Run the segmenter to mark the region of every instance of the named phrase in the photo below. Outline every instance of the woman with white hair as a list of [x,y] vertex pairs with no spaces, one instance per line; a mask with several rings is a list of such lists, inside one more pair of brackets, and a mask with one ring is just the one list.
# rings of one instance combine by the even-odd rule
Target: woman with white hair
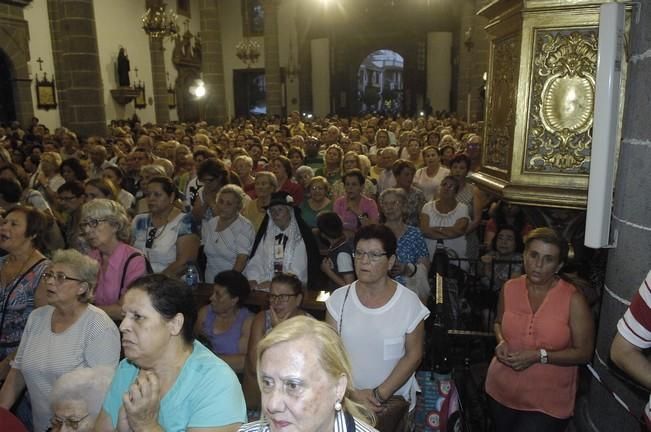
[[119,203],[110,199],[99,198],[88,202],[82,207],[81,221],[79,227],[89,245],[92,249],[88,255],[100,264],[94,299],[94,304],[102,309],[114,320],[119,320],[122,316],[122,308],[121,301],[127,287],[136,279],[146,273],[147,265],[144,255],[137,249],[128,244],[131,226],[125,208]]
[[201,241],[207,261],[204,280],[208,283],[212,282],[217,274],[226,270],[234,270],[241,272],[245,267],[255,236],[255,231],[250,221],[240,214],[244,204],[245,192],[237,185],[225,185],[217,194],[217,206],[219,214],[202,225]]
[[280,191],[272,194],[270,201],[266,208],[267,213],[256,235],[249,261],[244,272],[251,284],[252,289],[269,290],[271,280],[276,272],[293,273],[300,279],[303,284],[308,284],[308,280],[319,274],[319,268],[320,262],[317,245],[310,229],[300,215],[300,210],[296,209],[293,197],[286,192]]
[[65,424],[66,430],[74,430],[78,432],[91,432],[94,428],[95,421],[101,410],[103,401],[114,374],[114,369],[108,365],[91,368],[78,368],[61,376],[55,383],[50,395],[51,407],[54,415],[51,420],[51,430],[56,431],[62,430]]
[[14,362],[0,393],[0,407],[10,409],[27,387],[31,403],[34,431],[41,432],[46,430],[52,415],[49,397],[55,381],[62,375],[80,367],[94,367],[100,365],[117,366],[120,353],[120,339],[118,330],[114,323],[104,311],[90,304],[97,279],[98,265],[96,261],[74,250],[59,250],[54,254],[51,267],[43,275],[48,304],[33,311],[29,316]]

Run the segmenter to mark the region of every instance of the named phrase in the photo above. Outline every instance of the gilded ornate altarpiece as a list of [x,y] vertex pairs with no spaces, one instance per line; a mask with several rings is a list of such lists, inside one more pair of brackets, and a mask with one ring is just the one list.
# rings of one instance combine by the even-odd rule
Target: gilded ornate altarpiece
[[[598,46],[599,6],[607,0],[586,0],[579,2],[572,0],[494,0],[477,13],[489,19],[485,28],[491,39],[484,137],[481,166],[471,177],[481,188],[495,193],[508,201],[528,205],[584,209],[586,204],[590,162]],[[622,88],[625,87],[625,67],[624,63]]]

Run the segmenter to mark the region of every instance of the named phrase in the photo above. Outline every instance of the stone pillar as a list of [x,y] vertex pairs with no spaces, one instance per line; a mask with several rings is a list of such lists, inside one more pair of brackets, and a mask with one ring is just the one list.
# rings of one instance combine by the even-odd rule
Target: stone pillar
[[223,124],[226,120],[226,108],[222,45],[221,34],[219,4],[219,0],[200,0],[200,16],[202,51],[202,63],[201,68],[206,89],[204,120],[211,124]]
[[149,37],[150,54],[152,74],[152,83],[153,87],[152,91],[154,102],[155,115],[157,124],[163,124],[170,121],[168,102],[168,95],[165,68],[163,38],[157,38]]
[[[592,364],[601,376],[630,407],[637,417],[648,398],[648,392],[635,389],[615,374],[609,361],[609,353],[617,322],[626,310],[628,302],[637,290],[649,270],[651,263],[651,220],[648,215],[651,208],[651,178],[648,174],[651,170],[651,124],[648,120],[651,115],[651,88],[648,84],[649,71],[651,67],[651,59],[648,55],[651,49],[651,35],[648,24],[651,20],[651,2],[640,2],[639,7],[639,16],[631,19],[628,72],[621,145],[617,171],[612,227],[618,233],[617,246],[609,252],[606,278],[602,301],[595,356]],[[636,431],[640,429],[634,418],[628,415],[599,383],[592,379],[587,397],[579,401],[577,419],[583,431]],[[632,17],[638,12],[633,8]]]
[[460,21],[458,47],[458,69],[456,106],[458,115],[465,118],[468,114],[468,96],[470,96],[470,121],[482,120],[484,116],[483,110],[484,106],[481,89],[484,83],[482,76],[484,72],[488,72],[489,47],[488,38],[484,28],[486,24],[486,19],[476,14],[483,2],[479,0],[463,2]]
[[327,115],[331,112],[330,97],[331,90],[330,83],[330,46],[329,39],[325,38],[311,40],[311,54],[312,86],[311,90],[313,103],[313,114],[317,117],[323,117]]
[[264,47],[265,69],[266,98],[267,110],[267,114],[280,116],[282,114],[281,93],[281,81],[279,51],[278,18],[278,14],[279,0],[262,0],[264,11]]
[[433,112],[440,110],[450,111],[450,96],[452,77],[452,66],[451,62],[452,48],[452,41],[453,35],[449,32],[429,32],[427,36],[427,97]]
[[48,9],[54,56],[58,99],[62,125],[84,136],[96,134],[103,135],[106,131],[106,117],[97,41],[93,4],[93,0],[48,0]]

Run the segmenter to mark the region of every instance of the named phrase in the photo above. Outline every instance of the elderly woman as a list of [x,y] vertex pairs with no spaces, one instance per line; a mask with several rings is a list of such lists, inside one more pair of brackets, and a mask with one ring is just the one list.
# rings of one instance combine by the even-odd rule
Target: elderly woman
[[136,202],[135,197],[129,192],[122,187],[124,179],[124,172],[116,166],[109,165],[102,170],[102,178],[106,181],[110,181],[117,191],[117,201],[128,211],[134,207]]
[[384,225],[392,230],[397,239],[396,262],[390,273],[395,280],[409,288],[417,294],[421,300],[425,300],[430,292],[428,283],[429,259],[429,254],[425,240],[421,231],[416,227],[405,223],[405,215],[408,200],[406,192],[402,189],[396,188],[386,189],[380,196],[379,203],[385,221]]
[[411,136],[407,142],[405,146],[403,146],[399,153],[401,159],[406,160],[412,162],[417,169],[423,167],[424,163],[422,155],[422,150],[421,145],[419,139],[415,136]]
[[217,274],[214,278],[214,290],[210,300],[210,304],[205,306],[200,309],[197,322],[195,326],[196,333],[201,335],[209,341],[211,350],[229,365],[235,372],[239,373],[243,371],[246,358],[253,315],[243,304],[250,292],[249,281],[238,271],[228,270]]
[[137,200],[135,210],[136,214],[144,213],[148,211],[148,205],[146,196],[146,187],[150,179],[156,177],[167,176],[162,166],[150,164],[148,165],[144,165],[140,170],[139,192],[136,194]]
[[164,275],[153,274],[145,276],[135,281],[129,288],[125,296],[123,307],[124,317],[120,325],[124,353],[126,358],[120,362],[112,382],[95,426],[95,431],[133,430],[202,431],[234,432],[246,418],[244,400],[239,382],[230,367],[194,338],[194,328],[197,317],[197,312],[191,289],[181,282]]
[[416,169],[415,165],[410,161],[400,159],[395,162],[391,168],[396,182],[396,188],[400,188],[405,191],[407,199],[404,210],[405,222],[409,225],[418,226],[421,211],[426,202],[427,202],[423,192],[412,184]]
[[500,294],[494,328],[498,344],[486,378],[486,391],[490,397],[489,403],[497,431],[530,430],[565,431],[574,410],[578,373],[578,366],[591,360],[594,347],[594,323],[590,309],[582,293],[565,279],[561,271],[567,258],[567,242],[550,228],[539,228],[530,232],[525,240],[524,263],[525,275],[506,282]]
[[309,183],[311,179],[315,177],[315,172],[313,168],[306,165],[302,165],[297,168],[295,172],[295,179],[298,184],[302,187],[306,193],[305,195],[309,195]]
[[57,199],[59,204],[59,208],[57,214],[58,223],[61,228],[66,247],[84,252],[88,251],[89,247],[81,232],[79,224],[81,220],[81,213],[85,198],[85,189],[83,183],[76,181],[71,181],[63,184],[59,189],[57,193]]
[[316,227],[316,219],[319,213],[333,210],[332,209],[332,202],[329,197],[330,193],[330,185],[325,177],[318,176],[313,178],[309,183],[309,198],[301,204],[301,215],[307,225],[311,228]]
[[73,181],[77,181],[84,182],[88,177],[86,170],[79,160],[75,158],[71,158],[63,161],[60,166],[60,173],[63,178],[66,182]]
[[132,222],[132,232],[133,246],[143,252],[148,259],[155,273],[164,273],[173,277],[180,275],[188,262],[195,262],[198,254],[200,239],[193,231],[191,216],[180,211],[174,204],[178,197],[176,187],[171,179],[167,177],[154,177],[147,182],[146,190],[149,212],[137,215]]
[[235,157],[232,163],[232,169],[238,176],[243,189],[247,193],[254,191],[255,177],[252,173],[253,167],[253,161],[251,157],[247,155],[242,155]]
[[4,379],[9,371],[9,365],[21,340],[21,336],[29,315],[34,308],[44,303],[44,294],[37,296],[37,290],[42,275],[49,263],[41,251],[43,247],[42,237],[47,225],[46,216],[41,212],[31,207],[14,207],[8,211],[0,221],[0,248],[7,252],[6,256],[0,257],[0,304],[2,308],[0,312],[0,381]]
[[422,153],[425,166],[417,170],[413,179],[413,185],[419,188],[425,196],[426,201],[430,201],[437,198],[440,184],[443,179],[451,173],[448,168],[441,166],[440,152],[435,146],[428,146],[423,149]]
[[27,387],[31,403],[34,431],[45,431],[52,417],[49,395],[55,382],[60,376],[77,368],[104,365],[115,366],[120,358],[120,340],[118,330],[110,317],[100,309],[90,304],[99,266],[94,260],[74,250],[60,250],[55,253],[50,268],[43,274],[48,304],[33,311],[28,320],[12,367],[0,393],[0,407],[9,409]]
[[461,154],[454,157],[450,163],[450,169],[451,175],[455,176],[459,182],[459,187],[456,198],[459,202],[467,205],[471,219],[466,229],[467,249],[467,256],[471,258],[476,258],[479,251],[479,238],[477,234],[477,229],[481,222],[483,209],[487,204],[484,196],[480,190],[474,185],[468,182],[467,178],[470,168],[471,161],[465,154]]
[[[364,168],[361,155],[353,151],[350,151],[345,154],[343,161],[343,172],[345,173],[351,170],[356,169],[360,170],[364,175]],[[366,174],[365,176],[363,194],[368,197],[375,197],[377,193],[377,187]],[[345,195],[345,189],[343,179],[340,179],[335,182],[332,187],[332,192],[333,200]]]
[[267,207],[267,213],[256,236],[249,260],[244,272],[250,282],[253,289],[269,291],[271,280],[274,274],[279,272],[292,273],[298,276],[302,283],[311,286],[313,279],[319,272],[319,257],[316,242],[310,229],[305,223],[300,215],[300,210],[295,207],[293,197],[285,192],[280,191],[273,194]]
[[389,277],[389,271],[395,266],[397,239],[389,227],[375,224],[361,228],[356,234],[354,241],[356,281],[335,291],[326,302],[327,311],[326,321],[338,330],[346,350],[351,359],[354,391],[352,398],[380,415],[384,410],[383,404],[394,395],[402,397],[409,402],[410,411],[415,407],[417,386],[415,372],[421,361],[424,343],[424,321],[430,313],[414,293]]
[[299,167],[304,165],[305,159],[305,153],[303,149],[299,147],[291,147],[288,152],[287,155],[290,161],[292,169],[295,174]]
[[53,414],[50,425],[53,431],[66,430],[74,430],[78,432],[91,432],[94,428],[95,421],[101,410],[103,400],[114,374],[114,368],[107,366],[101,366],[90,368],[78,368],[61,376],[55,383],[50,395],[51,407]]
[[469,214],[467,205],[457,201],[456,197],[459,187],[459,180],[454,176],[448,176],[442,181],[437,200],[426,203],[422,210],[420,217],[420,229],[426,238],[431,259],[433,257],[437,243],[442,242],[446,248],[453,251],[457,257],[463,258],[467,256],[465,232],[469,223]]
[[243,385],[248,409],[254,410],[259,408],[260,393],[255,381],[256,373],[256,356],[258,344],[262,338],[280,323],[293,317],[307,314],[300,309],[304,294],[303,284],[295,275],[288,273],[277,273],[272,279],[269,297],[269,308],[259,312],[253,320],[246,361]]
[[379,213],[376,202],[362,193],[365,178],[360,170],[354,169],[344,174],[343,178],[345,191],[345,195],[337,199],[333,206],[333,210],[341,217],[347,237],[352,237],[358,228],[370,224],[377,223],[379,219]]
[[197,198],[194,202],[192,209],[192,218],[199,224],[210,219],[218,213],[216,197],[218,192],[222,187],[230,182],[230,178],[229,173],[224,163],[216,159],[207,159],[200,164],[197,170],[197,177],[199,182],[202,186],[197,190]]
[[316,170],[315,175],[325,177],[330,183],[334,183],[338,180],[341,179],[342,171],[343,151],[340,146],[333,144],[326,149],[323,158],[323,167]]
[[250,221],[240,214],[245,198],[245,192],[237,185],[226,185],[217,194],[218,215],[214,217],[202,225],[201,241],[207,261],[205,272],[205,281],[211,283],[218,273],[227,270],[234,270],[241,272],[245,267],[255,236],[255,230]]
[[30,186],[40,191],[46,198],[51,203],[56,196],[57,189],[66,181],[59,173],[62,160],[60,153],[50,152],[46,152],[41,155],[41,161],[37,171],[30,182]]
[[126,290],[131,282],[147,272],[147,264],[145,258],[141,252],[127,243],[130,237],[130,222],[124,207],[115,201],[99,198],[86,203],[82,208],[81,221],[79,226],[88,244],[92,249],[88,255],[98,262],[100,266],[94,298],[94,304],[103,310],[114,320],[119,320],[122,316],[121,301]]
[[[261,432],[268,431],[277,432],[290,428],[306,432],[356,431],[367,432],[375,431],[369,424],[373,424],[373,416],[362,406],[353,400],[354,389],[351,366],[341,341],[334,330],[326,324],[307,317],[296,317],[281,323],[259,343],[257,355],[257,380],[260,387],[263,419],[244,425],[240,428],[240,432]],[[285,384],[287,376],[296,377],[297,386]]]
[[117,200],[117,190],[113,184],[110,180],[106,180],[99,178],[94,178],[86,181],[84,185],[85,191],[85,201],[88,202],[94,199],[98,198],[102,198],[112,200]]
[[261,171],[256,174],[256,178],[254,183],[255,193],[255,198],[251,200],[248,200],[241,212],[244,217],[252,223],[256,231],[259,229],[266,214],[266,208],[269,203],[272,193],[276,191],[278,187],[278,184],[275,176],[272,172],[266,171]]
[[278,184],[278,190],[286,192],[291,195],[297,205],[301,204],[304,198],[304,192],[302,186],[292,180],[293,173],[289,159],[284,156],[279,156],[269,161],[269,169],[276,177]]

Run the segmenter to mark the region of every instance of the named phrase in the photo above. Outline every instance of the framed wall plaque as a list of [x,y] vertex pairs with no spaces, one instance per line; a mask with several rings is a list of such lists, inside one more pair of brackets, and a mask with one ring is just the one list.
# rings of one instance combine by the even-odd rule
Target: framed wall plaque
[[144,84],[140,83],[140,84],[135,86],[134,88],[138,91],[138,94],[134,101],[135,108],[140,109],[141,109],[145,108],[147,104]]
[[36,84],[37,108],[47,110],[57,108],[56,97],[56,92],[54,79],[53,77],[51,81],[47,79],[47,73],[43,73],[43,79],[40,81],[36,75]]

